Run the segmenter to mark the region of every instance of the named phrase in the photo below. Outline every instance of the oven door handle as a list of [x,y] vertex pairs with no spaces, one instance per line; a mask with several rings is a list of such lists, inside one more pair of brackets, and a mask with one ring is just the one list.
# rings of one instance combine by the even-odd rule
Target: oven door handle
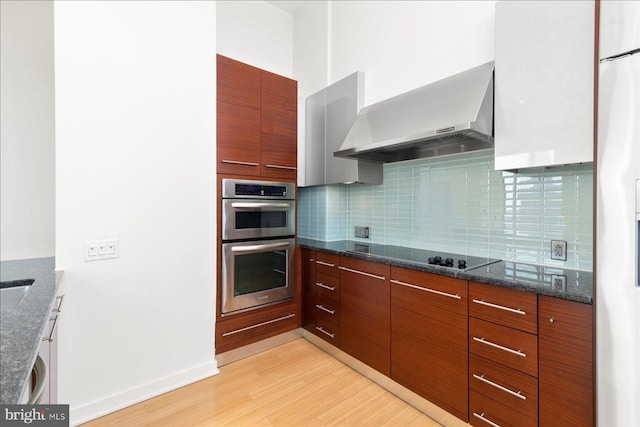
[[232,202],[231,205],[232,208],[246,209],[250,209],[255,210],[266,208],[274,208],[278,209],[285,208],[290,208],[292,204],[288,203],[252,202]]
[[231,251],[235,253],[254,253],[277,249],[281,248],[285,248],[291,246],[291,243],[287,242],[280,243],[264,244],[258,245],[236,246],[232,247]]

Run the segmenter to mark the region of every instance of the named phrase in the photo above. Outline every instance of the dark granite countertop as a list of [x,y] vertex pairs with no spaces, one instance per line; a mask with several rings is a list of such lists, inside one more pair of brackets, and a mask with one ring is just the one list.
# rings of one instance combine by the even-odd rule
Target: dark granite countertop
[[49,315],[56,301],[55,257],[7,261],[0,262],[0,281],[10,281],[24,279],[36,279],[18,306],[3,310],[0,314],[0,404],[14,404],[19,402],[37,356],[42,336],[48,324]]
[[298,246],[381,263],[431,273],[539,294],[583,303],[592,304],[593,286],[592,272],[537,265],[509,261],[485,259],[488,265],[462,270],[431,265],[427,263],[425,255],[428,251],[413,248],[397,247],[392,253],[385,256],[379,256],[374,254],[355,252],[356,246],[364,243],[350,240],[332,241],[324,241],[302,238],[298,238]]

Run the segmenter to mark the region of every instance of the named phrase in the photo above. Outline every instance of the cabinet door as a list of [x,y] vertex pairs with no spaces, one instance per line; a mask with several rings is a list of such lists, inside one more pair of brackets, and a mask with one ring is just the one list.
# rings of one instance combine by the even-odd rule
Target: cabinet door
[[392,271],[391,290],[391,378],[425,398],[465,421],[468,421],[468,394],[467,281],[402,269],[393,267]]
[[296,181],[297,176],[297,82],[293,80],[262,70],[261,77],[261,166],[262,176]]
[[573,302],[549,297],[539,296],[539,418],[540,426],[594,426],[594,401],[592,305]]
[[499,170],[558,165],[593,161],[594,43],[594,1],[504,1],[496,3],[495,48],[495,168]]
[[260,170],[260,70],[243,63],[218,55],[217,60],[217,173],[259,176]]
[[260,172],[260,132],[259,128],[260,118],[260,110],[228,103],[217,102],[217,172],[224,174],[259,176]]
[[368,262],[342,256],[340,260],[341,346],[342,350],[384,374],[390,377],[390,300],[389,265]]
[[316,255],[315,251],[307,249],[301,249],[302,263],[302,327],[311,332],[315,333],[316,321]]

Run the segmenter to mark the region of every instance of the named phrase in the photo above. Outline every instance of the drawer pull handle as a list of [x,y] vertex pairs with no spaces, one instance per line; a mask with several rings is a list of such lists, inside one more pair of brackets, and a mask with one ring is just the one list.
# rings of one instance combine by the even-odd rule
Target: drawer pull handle
[[239,329],[226,332],[222,334],[222,337],[224,337],[238,333],[253,329],[270,324],[284,320],[294,317],[296,317],[294,313],[287,315],[279,318],[267,321]]
[[477,418],[494,427],[501,427],[501,426],[491,421],[483,416],[485,415],[484,412],[480,414],[478,414],[475,412],[472,414]]
[[278,165],[266,164],[266,167],[269,168],[283,169],[290,170],[297,170],[297,168],[295,167],[280,165]]
[[385,276],[381,276],[356,270],[341,266],[339,266],[339,269],[349,272],[367,276],[370,277],[380,280],[386,280]]
[[331,291],[335,291],[335,287],[333,287],[326,285],[322,283],[317,282],[316,285],[317,286],[318,286]]
[[65,295],[66,294],[62,294],[57,296],[56,299],[59,300],[58,306],[52,310],[60,314],[63,303]]
[[477,341],[484,344],[488,345],[501,350],[517,355],[522,357],[526,357],[526,354],[522,352],[519,350],[514,350],[510,348],[502,346],[498,344],[488,341],[483,338],[481,338],[473,337],[473,340]]
[[47,337],[42,338],[42,341],[53,342],[53,336],[57,327],[58,315],[55,316],[55,317],[48,319],[53,322],[50,332],[49,336]]
[[308,261],[313,262],[317,261],[313,258],[312,258]]
[[335,338],[335,334],[333,334],[325,330],[321,327],[318,327],[317,325],[316,329],[321,332],[332,338]]
[[552,323],[554,323],[555,319],[554,321],[554,318],[549,318],[549,322]]
[[327,308],[322,305],[318,304],[316,304],[316,308],[320,309],[332,315],[335,315],[336,310],[331,310]]
[[432,289],[418,286],[393,279],[389,282],[396,284],[412,288],[419,290],[433,293],[451,298],[459,299],[463,298],[458,294],[452,294]]
[[239,165],[252,166],[259,166],[259,163],[249,162],[240,161],[228,160],[225,159],[221,160],[222,163]]
[[482,300],[473,299],[473,302],[479,304],[503,310],[522,315],[526,315],[525,311],[519,309],[515,309],[487,302],[486,302]]
[[481,375],[473,374],[473,377],[483,382],[501,390],[510,394],[523,400],[526,400],[526,396],[522,395],[520,391],[516,392],[487,379],[484,376],[484,374]]
[[335,264],[333,264],[325,262],[318,260],[316,260],[316,263],[321,265],[333,268],[335,267]]

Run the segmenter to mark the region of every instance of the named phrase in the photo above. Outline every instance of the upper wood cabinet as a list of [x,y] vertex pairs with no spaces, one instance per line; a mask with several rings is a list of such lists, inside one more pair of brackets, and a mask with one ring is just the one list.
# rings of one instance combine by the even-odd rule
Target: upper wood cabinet
[[223,56],[217,55],[217,173],[273,178],[295,182],[297,177],[297,82],[288,78],[274,74]]
[[297,176],[297,82],[293,80],[271,73],[264,71],[261,74],[261,175],[265,177],[281,178],[295,181]]
[[554,1],[534,2],[503,1],[496,3],[495,30],[495,169],[500,170],[559,165],[593,161],[594,71],[595,6],[593,1]]

